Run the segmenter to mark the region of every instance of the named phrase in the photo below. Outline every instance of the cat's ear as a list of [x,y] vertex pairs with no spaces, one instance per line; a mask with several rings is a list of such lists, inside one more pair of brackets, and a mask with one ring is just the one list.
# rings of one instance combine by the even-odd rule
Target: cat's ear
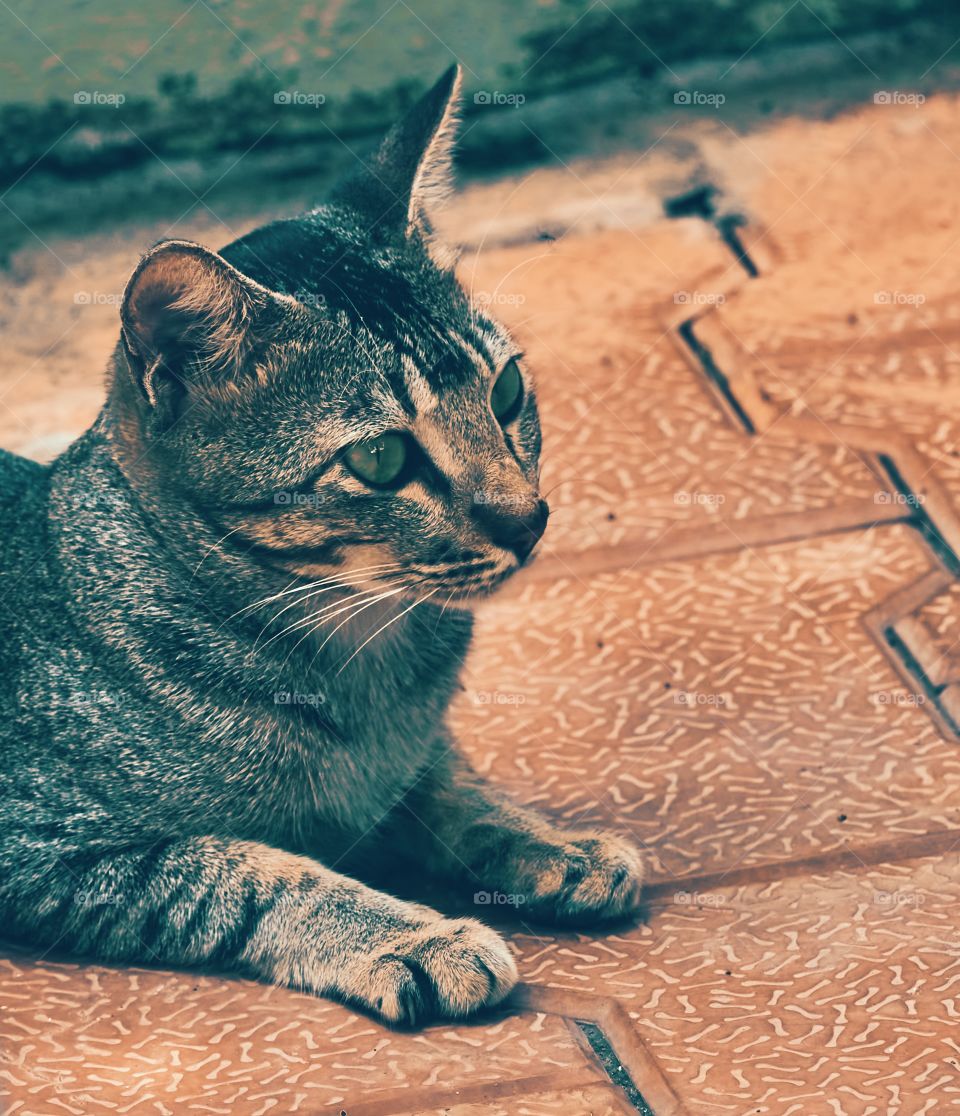
[[453,261],[451,252],[436,239],[431,219],[432,212],[445,201],[452,189],[452,154],[455,142],[462,80],[462,69],[455,63],[410,109],[389,131],[369,164],[366,187],[355,178],[343,193],[353,201],[362,200],[362,206],[373,225],[395,229],[400,225],[406,235],[419,233],[438,266],[450,266]]
[[126,287],[121,312],[122,339],[130,367],[146,400],[156,411],[173,412],[182,396],[193,391],[235,391],[257,342],[258,325],[262,325],[276,296],[235,269],[219,255],[189,241],[169,241],[159,244],[143,258]]

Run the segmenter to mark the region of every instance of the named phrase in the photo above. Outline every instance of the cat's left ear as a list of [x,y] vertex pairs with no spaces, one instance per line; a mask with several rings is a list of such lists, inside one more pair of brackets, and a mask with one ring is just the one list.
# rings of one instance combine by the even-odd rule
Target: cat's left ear
[[452,266],[456,254],[437,241],[430,216],[452,191],[452,154],[455,142],[463,71],[456,63],[416,102],[402,119],[391,128],[368,166],[366,188],[355,180],[351,183],[352,202],[363,194],[363,207],[373,226],[381,228],[402,226],[405,235],[420,234],[434,262],[443,267]]

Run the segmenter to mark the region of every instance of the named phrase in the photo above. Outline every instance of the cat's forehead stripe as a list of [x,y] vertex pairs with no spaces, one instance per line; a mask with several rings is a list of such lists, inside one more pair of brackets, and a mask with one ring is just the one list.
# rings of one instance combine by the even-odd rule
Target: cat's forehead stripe
[[402,354],[401,359],[407,394],[417,414],[421,415],[433,412],[439,404],[439,399],[416,363],[408,354]]
[[451,339],[457,344],[477,370],[483,373],[489,372],[494,368],[491,358],[455,331],[451,331]]

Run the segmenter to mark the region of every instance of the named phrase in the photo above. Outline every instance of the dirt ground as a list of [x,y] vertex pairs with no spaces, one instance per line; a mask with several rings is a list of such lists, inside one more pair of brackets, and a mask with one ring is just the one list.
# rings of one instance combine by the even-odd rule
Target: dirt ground
[[[536,1116],[634,1113],[793,1116],[940,1113],[960,1104],[960,864],[960,591],[960,353],[956,255],[960,239],[960,100],[944,94],[919,103],[871,103],[829,121],[788,119],[746,134],[691,125],[688,159],[652,152],[601,164],[563,166],[470,189],[448,211],[444,227],[466,245],[462,278],[513,327],[539,380],[545,431],[544,484],[555,512],[538,561],[484,609],[453,722],[475,764],[512,793],[566,821],[628,830],[647,851],[651,879],[646,920],[603,933],[557,933],[472,894],[440,897],[445,907],[494,919],[515,947],[524,984],[500,1013],[403,1035],[337,1004],[216,975],[105,967],[9,950],[0,955],[0,1092],[6,1114],[343,1112],[351,1116]],[[0,445],[41,459],[52,457],[96,415],[122,287],[140,251],[170,228],[131,224],[108,235],[57,239],[21,252],[1,284]],[[227,228],[201,207],[174,225],[174,233],[217,245],[258,222]],[[716,187],[716,213],[695,196],[679,220],[664,217],[664,199],[692,180]]]

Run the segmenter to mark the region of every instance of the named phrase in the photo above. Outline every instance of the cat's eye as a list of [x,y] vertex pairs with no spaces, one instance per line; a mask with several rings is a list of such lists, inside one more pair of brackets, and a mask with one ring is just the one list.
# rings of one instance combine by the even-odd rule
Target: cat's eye
[[397,482],[404,470],[408,454],[406,440],[403,435],[396,433],[386,433],[376,438],[359,443],[348,449],[344,456],[347,465],[352,472],[361,479],[374,486],[388,486]]
[[519,412],[523,389],[522,378],[516,360],[511,360],[502,371],[495,383],[492,390],[490,402],[493,413],[502,426],[513,420]]

